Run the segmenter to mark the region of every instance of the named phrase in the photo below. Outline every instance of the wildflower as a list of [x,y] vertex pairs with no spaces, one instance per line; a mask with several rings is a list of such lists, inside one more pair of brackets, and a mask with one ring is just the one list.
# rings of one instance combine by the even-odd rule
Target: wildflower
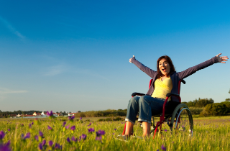
[[52,130],[52,126],[51,128],[48,124],[48,129],[51,130]]
[[167,132],[167,129],[163,130],[166,132]]
[[34,138],[38,141],[38,136],[36,134]]
[[81,139],[85,140],[87,136],[88,135],[82,134]]
[[21,134],[21,139],[24,140],[28,138],[30,138],[30,133],[25,134],[27,135]]
[[47,116],[53,116],[53,112],[52,111],[48,112],[47,110],[47,114],[46,112]]
[[46,144],[46,140],[43,140],[42,142],[42,146],[45,146]]
[[43,146],[41,142],[38,146],[39,150],[42,150],[43,148]]
[[5,134],[3,131],[0,131],[0,140],[2,140],[4,138]]
[[44,138],[43,134],[40,130],[39,132],[39,136],[42,138]]
[[29,128],[33,127],[31,126],[33,125],[29,124]]
[[115,128],[114,130],[116,131],[118,129]]
[[95,131],[94,128],[89,128],[88,131],[90,133],[94,132]]
[[49,141],[49,146],[52,147],[53,143],[53,141]]
[[10,131],[10,129],[7,130]]
[[25,124],[21,124],[22,128],[24,125]]
[[74,116],[70,116],[67,118],[71,121],[73,121],[75,117]]
[[162,144],[161,149],[164,151],[166,151],[166,147],[163,145]]
[[67,141],[69,143],[71,143],[70,138],[68,136]]
[[60,144],[56,143],[55,145],[55,149],[59,149],[62,150],[62,146]]
[[76,139],[73,135],[71,139],[71,140],[75,142],[77,142],[77,137]]
[[75,125],[74,127],[73,125],[70,129],[73,131],[76,129]]
[[82,117],[80,117],[80,120],[82,120]]
[[103,136],[100,136],[96,137],[96,140],[101,141],[102,137]]
[[63,128],[66,124],[66,121],[63,122]]
[[105,131],[101,130],[98,130],[96,133],[97,137],[98,137],[105,134]]
[[67,129],[71,126],[69,125],[65,127]]
[[31,124],[33,125],[35,123],[32,122]]
[[5,144],[0,144],[0,151],[11,151],[10,146],[10,141],[9,141]]
[[92,124],[90,122],[89,125],[86,126],[89,126]]
[[30,138],[30,133],[27,133],[24,138],[25,139]]

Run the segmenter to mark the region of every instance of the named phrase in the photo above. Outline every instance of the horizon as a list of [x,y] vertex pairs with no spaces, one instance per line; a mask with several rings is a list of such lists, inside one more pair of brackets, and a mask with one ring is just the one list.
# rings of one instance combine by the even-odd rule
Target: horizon
[[[129,63],[129,59],[134,55],[137,60],[156,71],[156,63],[158,58],[163,55],[168,55],[173,61],[176,71],[179,72],[205,61],[220,53],[224,56],[230,56],[230,17],[229,1],[195,1],[189,2],[180,0],[176,2],[168,1],[120,1],[94,1],[90,0],[84,1],[41,1],[37,2],[21,0],[23,1],[0,1],[0,73],[0,102],[2,111],[26,110],[30,109],[48,111],[85,111],[115,109],[125,109],[133,92],[147,93],[148,89],[149,77],[134,65]],[[185,79],[186,83],[181,85],[181,101],[186,102],[201,98],[212,98],[215,103],[221,102],[230,97],[229,93],[230,87],[230,70],[229,61],[225,64],[218,63],[199,71]]]

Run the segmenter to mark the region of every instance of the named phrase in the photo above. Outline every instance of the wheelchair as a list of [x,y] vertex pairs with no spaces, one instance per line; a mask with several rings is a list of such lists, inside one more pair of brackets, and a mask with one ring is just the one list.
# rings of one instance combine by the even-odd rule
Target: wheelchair
[[[160,121],[155,124],[154,120],[153,120],[150,133],[153,134],[154,131],[153,140],[157,132],[162,132],[162,124],[167,123],[171,131],[181,131],[186,132],[184,133],[189,135],[187,136],[192,136],[193,134],[193,120],[192,115],[187,105],[182,103],[181,104],[180,91],[181,81],[183,84],[187,83],[183,80],[180,80],[178,84],[178,94],[170,93],[167,94],[163,106],[162,113],[159,115],[154,115],[156,118],[156,116],[160,116]],[[168,102],[169,97],[172,97],[170,96],[174,96],[178,98],[179,100],[179,102],[171,101]],[[146,94],[134,92],[131,96],[133,97],[136,96],[143,96]],[[126,124],[125,123],[124,129],[122,135],[126,134],[125,133],[126,128]],[[153,79],[151,79],[149,83],[149,87],[150,87]],[[166,105],[167,101],[168,103],[166,107]]]

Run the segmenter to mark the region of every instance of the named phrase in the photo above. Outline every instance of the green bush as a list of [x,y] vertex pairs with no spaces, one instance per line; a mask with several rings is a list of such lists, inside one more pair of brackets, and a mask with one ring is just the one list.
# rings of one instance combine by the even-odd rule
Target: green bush
[[200,116],[206,116],[215,115],[213,116],[220,115],[226,115],[228,113],[228,109],[226,105],[222,103],[215,103],[211,104],[207,104],[203,110],[200,114]]
[[199,115],[203,110],[205,108],[199,108],[193,107],[189,107],[189,111],[190,109],[191,114],[195,115]]
[[230,113],[230,102],[221,102],[221,103],[226,105],[227,109],[227,113]]

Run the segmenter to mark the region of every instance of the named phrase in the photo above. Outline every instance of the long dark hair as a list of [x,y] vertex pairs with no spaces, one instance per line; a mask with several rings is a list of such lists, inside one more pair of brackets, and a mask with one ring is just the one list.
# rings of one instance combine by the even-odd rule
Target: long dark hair
[[168,62],[170,66],[170,71],[169,75],[170,75],[175,72],[176,72],[175,69],[175,68],[170,57],[166,55],[162,56],[157,60],[157,78],[160,78],[162,75],[163,77],[163,75],[160,70],[159,67],[159,63],[161,59],[166,59],[167,63]]

